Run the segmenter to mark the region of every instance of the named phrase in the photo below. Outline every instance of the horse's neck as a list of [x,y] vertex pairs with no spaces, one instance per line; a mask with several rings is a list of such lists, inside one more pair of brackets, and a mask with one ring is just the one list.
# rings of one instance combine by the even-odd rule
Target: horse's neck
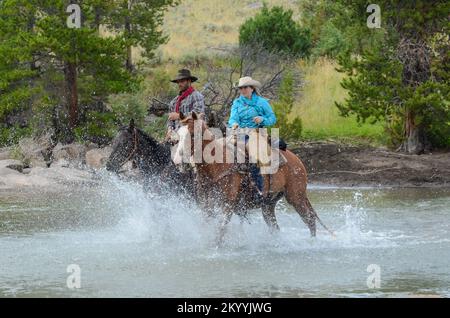
[[138,164],[142,170],[146,170],[158,168],[162,169],[170,163],[170,153],[166,150],[164,146],[160,144],[153,140],[151,142],[147,140],[144,136],[140,136],[139,140],[140,144],[138,152],[138,156],[140,160],[138,160]]
[[202,146],[202,152],[212,141],[213,143],[216,139],[215,136],[212,132],[207,129],[206,128],[203,132],[202,137],[204,137],[207,139],[203,139]]
[[[224,142],[222,146],[223,147],[222,152],[223,155],[222,162],[212,163],[207,163],[203,162],[197,166],[198,168],[198,172],[203,175],[213,179],[219,174],[222,174],[229,170],[233,167],[234,163],[227,163],[225,153],[226,155],[226,148],[227,146]],[[205,152],[205,148],[212,143],[217,141],[215,138],[209,138],[202,141],[202,156]],[[221,146],[221,143],[217,143],[215,147]],[[209,133],[212,135],[208,137],[215,136]]]

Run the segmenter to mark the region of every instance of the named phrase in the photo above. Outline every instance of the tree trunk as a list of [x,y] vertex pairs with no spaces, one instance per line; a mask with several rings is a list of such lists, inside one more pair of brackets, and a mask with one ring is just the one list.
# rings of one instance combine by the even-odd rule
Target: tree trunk
[[[128,16],[126,17],[125,24],[125,30],[126,38],[128,41],[131,35],[131,25],[129,17],[131,15],[132,1],[128,0]],[[127,48],[127,53],[126,68],[129,72],[133,71],[132,52],[132,47],[130,44]]]
[[[397,49],[399,59],[403,65],[402,78],[403,84],[412,88],[415,89],[430,78],[431,74],[431,66],[430,62],[431,50],[425,40],[413,37],[407,34],[402,36]],[[407,109],[405,115],[405,139],[403,143],[403,150],[408,153],[413,154],[423,154],[429,147],[427,140],[425,128],[423,123],[417,123],[416,114],[411,110]]]
[[69,127],[71,130],[77,126],[78,122],[78,102],[77,79],[77,69],[75,63],[66,63],[65,76],[67,87],[66,101],[68,106],[69,114]]
[[132,55],[132,48],[133,47],[129,46],[127,48],[127,52],[126,69],[130,72],[134,71],[133,70]]
[[100,30],[101,14],[100,9],[101,8],[97,7],[95,9],[95,25],[97,32],[97,33],[100,37]]
[[416,124],[414,112],[409,110],[406,112],[405,125],[405,139],[403,148],[407,153],[414,154],[423,154],[427,148],[426,135],[423,128],[419,125]]

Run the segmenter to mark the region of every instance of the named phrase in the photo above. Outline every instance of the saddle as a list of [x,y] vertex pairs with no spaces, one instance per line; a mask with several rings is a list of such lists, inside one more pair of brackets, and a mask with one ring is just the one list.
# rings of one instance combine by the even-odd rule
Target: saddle
[[[274,163],[273,160],[278,160],[278,168],[286,164],[287,160],[283,152],[287,150],[287,145],[281,138],[276,142],[271,142],[269,136],[268,143],[268,153],[270,157],[268,162],[262,163],[258,160],[257,163],[261,168],[267,167]],[[230,152],[237,155],[234,157],[235,163],[242,165],[244,168],[244,165],[248,167],[249,161],[249,154],[246,148],[236,147],[236,138],[231,138],[234,136],[226,138],[221,138],[217,140],[220,143],[224,143]],[[245,158],[245,163],[238,162],[237,158]],[[267,174],[271,172],[263,173],[263,170],[262,174]]]

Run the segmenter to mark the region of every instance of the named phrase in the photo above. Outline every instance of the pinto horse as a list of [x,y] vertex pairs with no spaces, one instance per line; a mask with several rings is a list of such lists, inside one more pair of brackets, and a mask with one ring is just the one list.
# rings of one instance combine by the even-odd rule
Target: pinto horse
[[[329,232],[334,235],[322,222],[313,208],[306,194],[307,182],[307,175],[305,167],[299,158],[292,151],[287,150],[282,152],[287,161],[285,165],[282,165],[271,177],[270,181],[268,177],[264,178],[264,188],[265,198],[261,206],[264,220],[272,231],[279,230],[275,213],[276,203],[284,196],[288,203],[292,205],[309,229],[312,237],[316,235],[316,220]],[[227,163],[225,156],[222,161],[209,163],[203,161],[199,163],[195,163],[197,171],[197,181],[199,200],[203,204],[206,211],[210,211],[212,201],[220,202],[223,213],[223,220],[220,226],[218,240],[218,245],[222,244],[227,225],[233,215],[241,209],[242,196],[248,197],[248,189],[243,181],[246,175],[239,172],[235,163]],[[214,141],[214,136],[208,129],[204,121],[194,113],[186,118],[182,113],[180,116],[182,125],[178,131],[179,139],[174,160],[179,164],[182,156],[186,157],[183,149],[189,149],[189,141],[191,146],[189,156],[193,156],[194,134],[194,123],[201,126],[202,137],[201,135],[202,155],[207,146]],[[244,204],[245,209],[253,206]],[[223,142],[219,146],[227,147]],[[226,154],[224,148],[222,154]],[[270,194],[268,191],[270,186]]]
[[148,189],[150,187],[149,180],[154,177],[159,177],[163,184],[170,189],[184,192],[186,194],[195,197],[195,191],[194,178],[192,173],[181,173],[174,164],[171,158],[171,145],[167,143],[160,144],[153,138],[140,129],[136,127],[132,119],[129,125],[119,129],[119,132],[113,141],[112,146],[113,150],[106,164],[106,170],[113,172],[118,173],[121,167],[129,161],[135,162],[137,167],[143,175],[144,179],[144,188]]

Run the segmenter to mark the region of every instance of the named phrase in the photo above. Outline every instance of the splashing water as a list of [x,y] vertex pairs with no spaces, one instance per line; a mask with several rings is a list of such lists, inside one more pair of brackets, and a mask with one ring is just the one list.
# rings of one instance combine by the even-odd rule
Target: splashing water
[[[225,247],[216,250],[215,241],[218,221],[207,221],[194,202],[169,190],[142,192],[140,185],[105,173],[101,175],[101,186],[85,189],[75,189],[70,193],[49,197],[5,199],[6,203],[0,204],[0,246],[2,250],[0,258],[0,295],[9,296],[161,296],[353,296],[384,296],[414,293],[429,293],[448,296],[450,245],[447,207],[450,202],[450,196],[444,191],[425,191],[382,189],[311,189],[310,195],[311,200],[321,218],[336,234],[336,240],[319,226],[317,238],[311,238],[308,229],[294,210],[282,200],[275,209],[281,231],[275,235],[270,233],[259,210],[251,211],[247,221],[234,216],[227,230]],[[79,264],[83,274],[81,290],[71,290],[66,287],[66,267],[70,264]],[[367,268],[371,264],[378,264],[383,272],[381,290],[369,290],[366,284]]]

